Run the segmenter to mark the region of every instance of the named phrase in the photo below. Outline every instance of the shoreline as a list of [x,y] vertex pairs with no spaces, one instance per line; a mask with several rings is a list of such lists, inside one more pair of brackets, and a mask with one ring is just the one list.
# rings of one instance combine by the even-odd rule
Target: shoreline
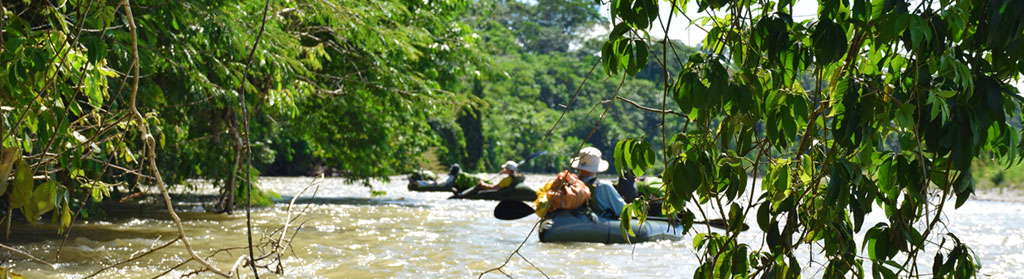
[[1024,191],[1016,188],[1010,188],[1008,187],[1001,190],[999,188],[977,189],[972,199],[982,201],[994,201],[1003,202],[1024,203]]

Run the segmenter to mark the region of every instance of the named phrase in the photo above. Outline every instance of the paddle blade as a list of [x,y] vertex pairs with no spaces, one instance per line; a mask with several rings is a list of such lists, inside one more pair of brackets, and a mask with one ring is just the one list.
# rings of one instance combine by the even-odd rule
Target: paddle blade
[[494,217],[501,220],[514,220],[522,218],[530,215],[534,213],[534,209],[525,203],[520,201],[507,200],[503,200],[495,207],[494,212]]
[[547,151],[538,151],[528,156],[522,160],[518,162],[518,165],[521,165],[530,160],[539,156],[543,155],[547,153]]

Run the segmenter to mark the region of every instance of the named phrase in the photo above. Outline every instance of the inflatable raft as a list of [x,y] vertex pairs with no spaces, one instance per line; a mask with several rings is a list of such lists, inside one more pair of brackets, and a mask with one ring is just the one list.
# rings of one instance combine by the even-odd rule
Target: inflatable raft
[[411,180],[406,188],[410,191],[425,192],[453,192],[455,188],[453,183],[449,181],[436,182],[432,181],[421,180],[419,181],[415,180]]
[[536,189],[535,189],[521,183],[516,186],[497,190],[485,190],[465,196],[454,196],[451,198],[458,199],[489,200],[508,200],[531,201],[536,200]]
[[600,217],[586,210],[559,210],[547,213],[546,219],[542,221],[538,235],[541,242],[583,242],[606,243],[635,243],[647,241],[668,240],[682,240],[682,226],[677,224],[671,225],[665,221],[648,220],[641,227],[638,220],[633,220],[631,226],[635,235],[628,241],[623,237],[619,219],[611,219]]
[[[459,183],[457,176],[449,176],[446,180],[440,181],[435,180],[436,176],[431,176],[431,174],[413,174],[409,179],[407,187],[409,191],[426,192],[444,192],[461,193],[466,191],[470,187],[462,187],[458,185],[475,185],[477,180],[472,180],[478,176],[470,175],[463,175],[470,182]],[[536,190],[522,183],[525,178],[516,182],[516,186],[498,190],[484,190],[465,196],[453,196],[450,198],[457,199],[490,200],[508,200],[531,201],[536,200]]]
[[[475,176],[467,174],[448,175],[445,180],[438,180],[437,175],[429,171],[422,171],[411,174],[408,179],[409,182],[406,188],[410,191],[425,192],[447,192],[462,191],[468,189],[468,185],[472,185],[476,183],[476,180],[472,180]],[[459,177],[463,176],[461,185]]]

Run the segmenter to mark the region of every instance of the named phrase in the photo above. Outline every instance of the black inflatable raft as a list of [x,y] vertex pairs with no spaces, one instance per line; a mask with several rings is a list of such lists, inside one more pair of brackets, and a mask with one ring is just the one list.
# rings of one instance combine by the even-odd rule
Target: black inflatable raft
[[[490,200],[507,200],[534,201],[536,198],[536,190],[518,181],[516,186],[511,187],[498,190],[483,190],[469,195],[461,196],[453,196],[450,198],[457,199]],[[453,176],[443,181],[427,180],[418,180],[423,177],[418,177],[414,175],[409,178],[408,190],[422,192],[445,192],[460,193],[466,191],[469,187],[458,187]]]
[[458,199],[490,200],[508,200],[531,201],[536,200],[536,190],[524,184],[519,184],[515,186],[497,190],[484,190],[465,196],[454,196],[451,198]]
[[633,220],[631,226],[635,235],[627,242],[621,233],[619,220],[600,217],[586,210],[559,210],[548,213],[540,228],[538,235],[541,242],[584,242],[607,243],[635,243],[647,241],[668,240],[679,240],[683,238],[681,225],[671,225],[666,221],[647,220],[641,227],[638,220]]

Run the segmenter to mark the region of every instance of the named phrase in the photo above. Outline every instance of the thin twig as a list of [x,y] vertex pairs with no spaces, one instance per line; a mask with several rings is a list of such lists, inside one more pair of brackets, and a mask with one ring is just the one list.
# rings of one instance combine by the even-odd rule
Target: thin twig
[[646,111],[658,113],[663,114],[672,114],[684,117],[687,117],[687,115],[671,110],[667,110],[663,109],[662,110],[646,107],[637,103],[634,101],[628,99],[621,96],[616,96],[616,98],[620,100],[630,104],[639,109]]
[[137,29],[131,9],[130,0],[123,0],[123,4],[128,22],[131,37],[133,66],[132,70],[133,74],[129,104],[129,108],[137,123],[137,128],[140,134],[146,150],[150,168],[160,190],[168,212],[175,224],[178,231],[178,236],[177,240],[181,240],[187,251],[193,259],[210,271],[224,277],[230,277],[231,275],[216,268],[197,254],[193,248],[185,232],[183,223],[175,211],[166,185],[163,180],[157,165],[155,152],[156,146],[156,142],[153,136],[150,132],[145,120],[142,115],[138,110],[136,104],[138,89],[140,63],[138,49]]
[[[307,191],[310,187],[316,185],[319,190],[319,185],[316,178],[314,178],[313,182],[312,182],[301,190],[299,193],[292,198],[287,207],[287,216],[286,221],[282,230],[282,233],[278,241],[278,247],[281,247],[289,226],[292,221],[292,208],[297,198]],[[321,178],[324,176],[322,175],[319,177]]]
[[[530,231],[517,248],[513,250],[513,252],[508,255],[505,260],[503,264],[499,266],[485,271],[478,275],[478,279],[482,278],[485,274],[496,271],[501,272],[507,276],[509,275],[505,273],[500,269],[504,267],[509,263],[513,256],[519,253],[520,249],[522,248],[539,225],[544,219],[540,219],[532,227]],[[546,278],[548,276],[542,272]]]
[[150,250],[144,252],[133,256],[128,259],[122,261],[111,265],[106,266],[96,271],[91,274],[84,277],[85,278],[90,278],[100,274],[105,271],[122,265],[131,262],[148,255],[156,251],[160,250],[169,246],[175,243],[181,239],[176,238],[160,246],[155,248],[151,248]]
[[597,65],[602,61],[599,58],[594,64],[590,70],[587,75],[578,87],[563,111],[560,116],[539,142],[543,142],[551,135],[553,131],[559,124],[576,99],[583,86],[585,85],[587,81],[591,76]]
[[246,185],[247,189],[246,193],[247,197],[246,204],[246,217],[247,237],[249,248],[249,263],[256,279],[259,279],[259,274],[255,264],[252,240],[251,207],[251,200],[252,184],[250,176],[251,172],[251,151],[249,143],[249,127],[245,88],[249,69],[260,40],[265,30],[265,26],[267,19],[267,15],[269,8],[269,0],[265,0],[261,24],[258,32],[249,53],[246,65],[242,73],[242,78],[239,86],[239,90],[242,112],[242,117],[245,135],[246,164],[245,173],[247,182]]
[[[607,104],[607,105],[588,135],[579,145],[575,154],[578,154],[580,149],[582,149],[584,144],[593,136],[605,117],[607,113],[611,108],[612,104]],[[613,100],[617,98],[626,79],[626,75],[624,74],[612,97],[612,98],[608,100]]]
[[23,256],[48,266],[52,269],[56,269],[56,267],[52,264],[43,260],[38,258],[18,249],[1,244],[0,243],[0,248],[2,248]]

